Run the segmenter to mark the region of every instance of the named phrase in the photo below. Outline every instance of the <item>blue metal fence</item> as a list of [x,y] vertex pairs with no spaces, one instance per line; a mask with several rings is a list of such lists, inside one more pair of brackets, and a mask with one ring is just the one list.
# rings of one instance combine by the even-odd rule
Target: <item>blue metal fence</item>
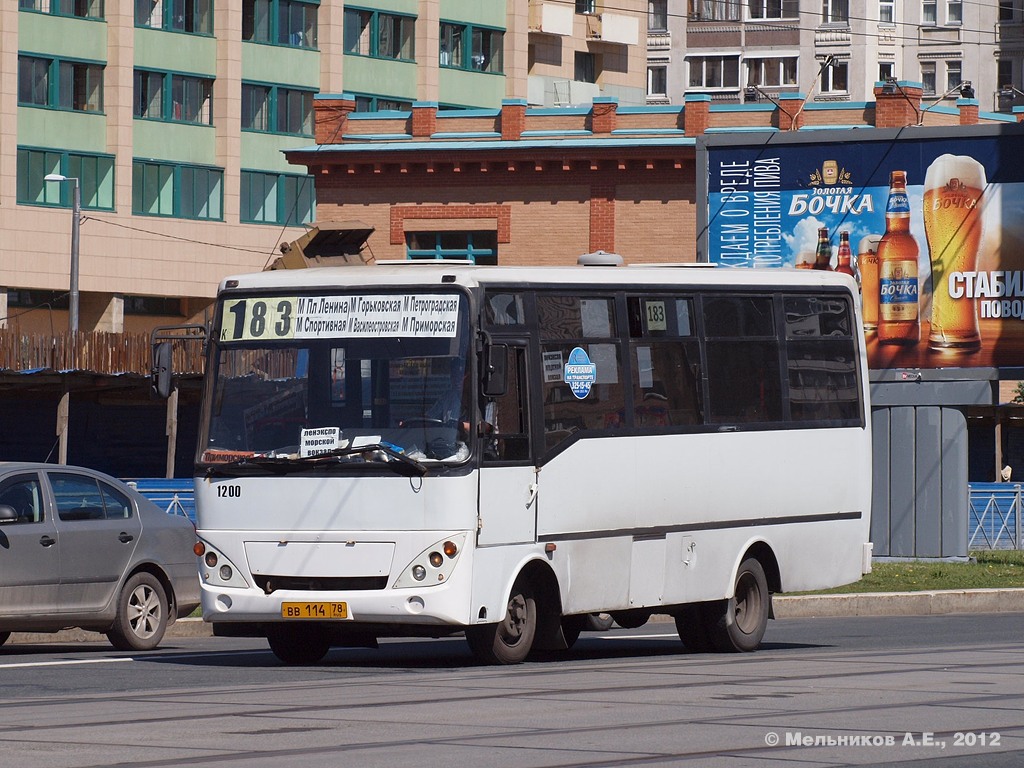
[[1022,509],[1022,485],[1015,483],[970,483],[969,488],[969,549],[1022,549],[1021,525]]
[[131,486],[168,513],[187,516],[194,524],[196,520],[193,479],[183,479],[140,478],[125,481]]

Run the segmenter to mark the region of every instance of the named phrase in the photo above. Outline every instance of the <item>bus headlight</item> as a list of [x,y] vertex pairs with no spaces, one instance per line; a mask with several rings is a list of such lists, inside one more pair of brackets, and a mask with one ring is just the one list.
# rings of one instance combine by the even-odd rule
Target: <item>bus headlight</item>
[[394,588],[423,587],[445,583],[453,571],[466,540],[466,533],[461,533],[438,542],[423,551],[408,565],[395,582]]
[[202,550],[202,556],[198,558],[199,562],[199,575],[203,583],[215,587],[221,587],[248,588],[249,586],[231,561],[222,554],[206,543]]

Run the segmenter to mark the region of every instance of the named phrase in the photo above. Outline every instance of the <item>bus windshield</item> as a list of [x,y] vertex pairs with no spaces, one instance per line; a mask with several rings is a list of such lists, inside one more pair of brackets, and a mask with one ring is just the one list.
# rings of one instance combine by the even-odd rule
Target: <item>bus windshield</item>
[[311,466],[331,457],[331,466],[367,466],[372,461],[463,462],[470,456],[471,380],[467,370],[469,330],[465,296],[455,293],[405,293],[397,294],[224,298],[219,307],[219,325],[210,358],[209,401],[198,457],[199,464],[214,465],[293,462]]

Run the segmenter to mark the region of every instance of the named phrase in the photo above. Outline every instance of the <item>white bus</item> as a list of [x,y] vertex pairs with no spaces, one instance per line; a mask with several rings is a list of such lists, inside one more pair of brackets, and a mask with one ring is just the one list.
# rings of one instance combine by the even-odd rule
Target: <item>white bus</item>
[[855,581],[870,568],[871,437],[866,363],[855,282],[839,274],[796,270],[733,270],[671,266],[508,268],[434,262],[273,271],[233,277],[222,282],[210,337],[195,484],[203,615],[219,635],[263,636],[284,663],[315,663],[333,646],[374,645],[378,637],[465,634],[473,654],[484,663],[518,663],[532,651],[567,649],[595,614],[609,614],[623,627],[639,627],[655,613],[673,617],[682,642],[692,651],[751,651],[762,641],[775,592],[825,588]]

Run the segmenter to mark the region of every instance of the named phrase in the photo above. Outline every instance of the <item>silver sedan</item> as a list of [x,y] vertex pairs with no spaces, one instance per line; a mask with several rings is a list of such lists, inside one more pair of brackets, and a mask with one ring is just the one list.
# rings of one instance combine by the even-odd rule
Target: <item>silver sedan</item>
[[190,614],[199,603],[199,584],[193,547],[196,541],[194,525],[184,517],[167,514],[136,491],[113,477],[85,468],[49,464],[0,462],[0,645],[14,632],[55,632],[72,626],[104,633],[116,648],[124,650],[149,650],[159,645],[170,622]]

